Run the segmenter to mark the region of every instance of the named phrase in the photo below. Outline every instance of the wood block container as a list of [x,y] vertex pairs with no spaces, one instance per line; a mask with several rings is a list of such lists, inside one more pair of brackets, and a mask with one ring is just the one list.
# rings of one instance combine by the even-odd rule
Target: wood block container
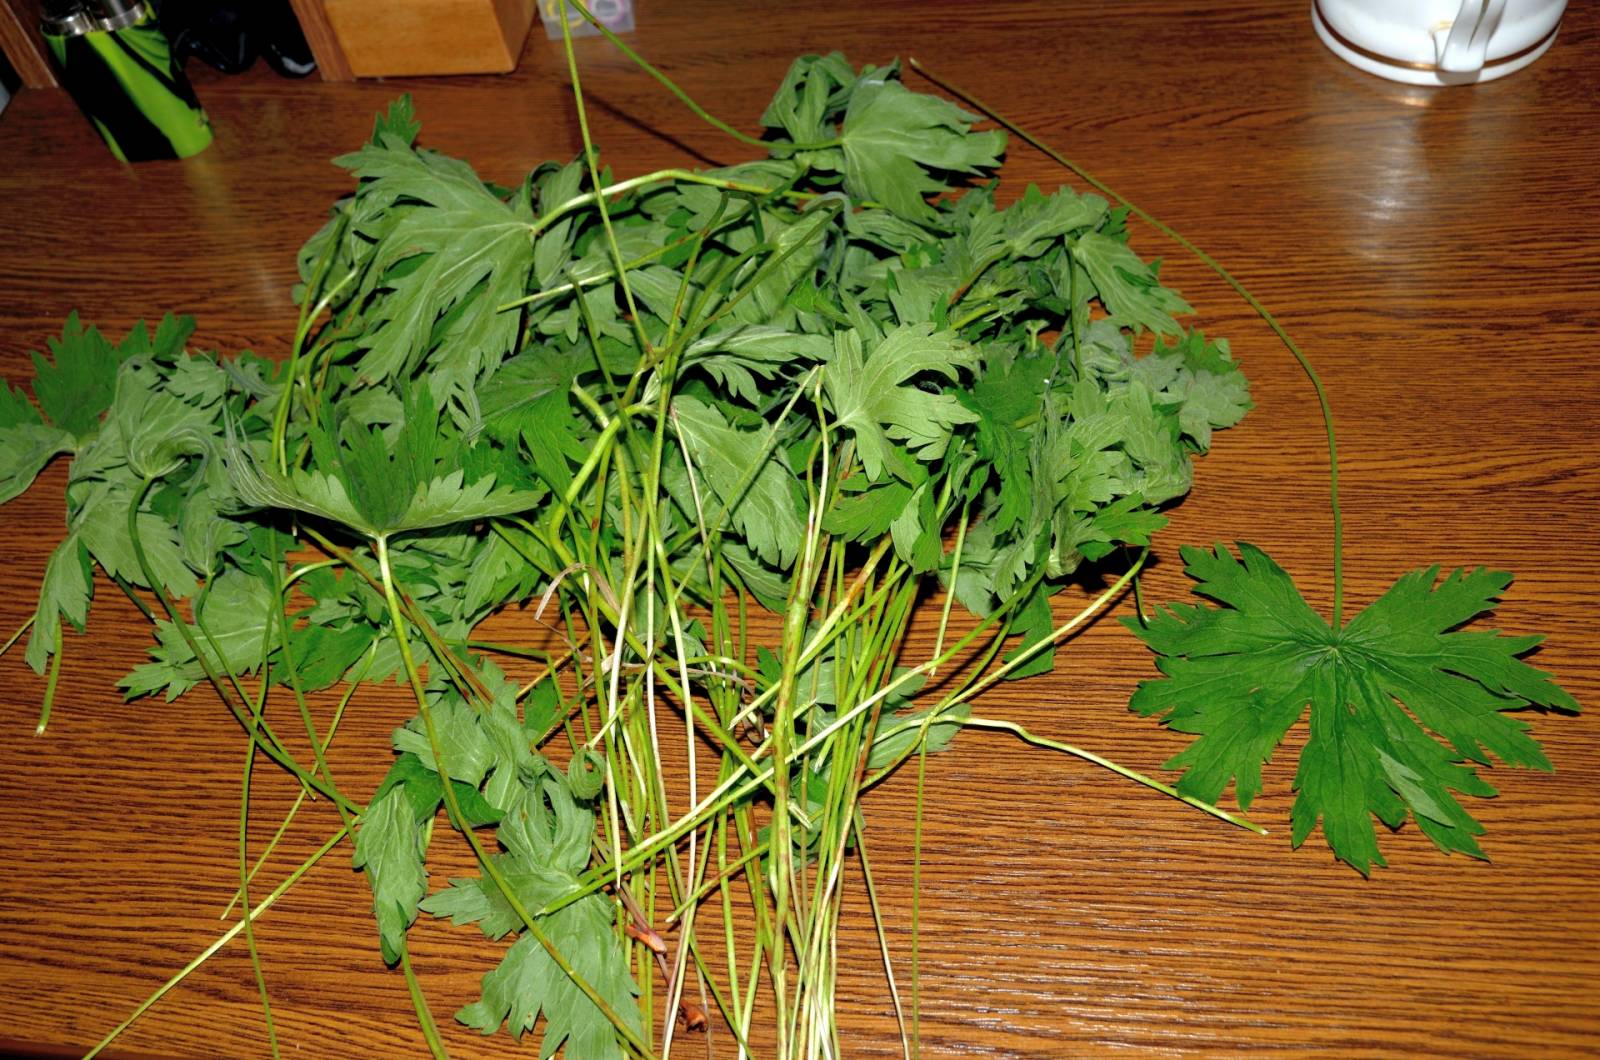
[[355,77],[484,73],[503,73],[514,69],[537,8],[537,0],[321,0],[326,18]]

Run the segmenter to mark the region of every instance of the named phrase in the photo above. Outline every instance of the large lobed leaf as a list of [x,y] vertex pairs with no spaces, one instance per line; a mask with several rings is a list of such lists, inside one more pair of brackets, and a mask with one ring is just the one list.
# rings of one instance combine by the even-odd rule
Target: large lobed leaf
[[1261,789],[1261,766],[1309,706],[1310,732],[1295,779],[1292,843],[1300,845],[1319,822],[1334,854],[1365,874],[1382,864],[1372,818],[1398,829],[1409,816],[1440,849],[1485,857],[1476,839],[1484,830],[1454,795],[1489,797],[1496,793],[1469,763],[1488,764],[1490,754],[1513,766],[1552,768],[1522,721],[1506,713],[1532,707],[1576,712],[1580,705],[1545,674],[1519,659],[1541,640],[1457,629],[1492,609],[1512,578],[1504,572],[1457,570],[1438,582],[1438,567],[1412,571],[1338,631],[1307,605],[1287,573],[1259,548],[1240,542],[1240,560],[1224,547],[1182,549],[1195,592],[1222,606],[1174,604],[1147,622],[1123,621],[1155,651],[1165,678],[1141,683],[1130,708],[1199,738],[1166,765],[1184,769],[1180,791],[1213,802],[1231,781],[1244,808]]

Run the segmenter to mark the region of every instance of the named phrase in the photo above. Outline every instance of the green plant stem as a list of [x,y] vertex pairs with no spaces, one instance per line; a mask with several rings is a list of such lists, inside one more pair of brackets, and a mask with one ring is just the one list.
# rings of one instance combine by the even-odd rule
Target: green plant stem
[[[963,506],[957,527],[957,533],[952,555],[952,563],[949,583],[946,589],[934,649],[934,656],[942,654],[944,642],[956,593],[957,583],[960,573],[967,530],[970,519],[971,502],[967,501]],[[930,678],[938,673],[936,669],[930,673]]]
[[52,655],[41,705],[39,720],[36,725],[35,734],[42,735],[46,729],[53,707],[53,703],[57,689],[65,643],[64,638],[57,644],[57,649]]
[[769,844],[763,843],[754,846],[732,862],[727,862],[720,866],[717,876],[700,884],[695,891],[683,898],[664,920],[669,925],[678,921],[688,909],[708,896],[712,890],[725,886],[730,879],[751,862],[765,855],[770,848]]
[[[621,870],[625,875],[657,855],[659,851],[728,806],[737,804],[763,786],[771,786],[774,769],[770,739],[757,749],[755,766],[741,765],[685,815],[626,851]],[[949,662],[996,625],[1006,609],[1000,609],[977,624],[941,655],[900,673],[871,696],[859,702],[794,748],[791,755],[802,756],[823,744],[829,737],[917,678],[925,676],[931,668]],[[546,915],[601,888],[614,870],[613,866],[593,866],[580,875],[577,886],[541,907],[538,915]],[[800,655],[802,668],[815,658],[829,642],[819,628]],[[1114,586],[1066,625],[1067,633],[1098,610],[1121,586]],[[776,690],[776,685],[754,699],[752,706],[769,701]],[[964,700],[969,695],[964,693],[960,699],[948,698],[939,705],[941,709]],[[746,836],[741,840],[747,850],[755,844]],[[1032,650],[1040,650],[1046,642],[1038,642]]]
[[272,451],[280,474],[287,473],[286,433],[295,382],[299,373],[299,364],[305,341],[316,318],[344,285],[354,278],[354,272],[347,275],[335,287],[313,303],[317,290],[324,282],[336,252],[343,227],[349,220],[349,211],[340,211],[340,220],[313,270],[313,274],[304,295],[287,366],[284,373],[283,389],[273,416]]
[[857,856],[860,861],[868,899],[879,947],[880,953],[902,1043],[903,1054],[906,1060],[911,1060],[911,1047],[904,1011],[891,957],[875,880],[867,853],[864,830],[861,825],[860,815],[856,814],[851,824]]
[[[452,651],[415,602],[402,592],[400,599],[402,608],[407,616],[423,635],[429,649],[456,685],[464,700],[485,710],[494,698],[476,673]],[[371,586],[381,599],[386,599],[381,579],[366,569],[354,552],[343,548],[309,525],[302,525],[301,530],[321,548],[337,559]]]
[[[285,835],[308,796],[308,790],[302,786],[289,810],[250,871],[248,879],[253,881],[255,877],[265,865]],[[332,742],[348,704],[365,676],[375,656],[376,646],[376,642],[366,653],[361,669],[341,697],[329,727],[325,748]],[[242,900],[241,892],[237,890],[218,919],[226,919],[231,912],[234,905]]]
[[[257,696],[252,706],[251,721],[245,752],[240,787],[240,806],[238,818],[238,863],[244,930],[249,957],[263,1012],[270,1050],[275,1060],[281,1055],[271,1008],[271,1004],[255,938],[249,893],[250,874],[248,844],[248,831],[251,785],[260,727],[269,688],[267,673],[263,672]],[[263,658],[270,641],[270,623],[262,638]],[[345,817],[345,831],[350,831],[350,821]]]
[[918,756],[914,809],[912,864],[912,889],[910,933],[911,963],[911,1037],[913,1057],[920,1057],[920,950],[922,854],[927,747],[925,726],[922,738],[917,742]]
[[33,626],[38,614],[36,613],[25,620],[0,648],[0,657],[3,657],[20,638],[26,632]]
[[1333,525],[1333,578],[1334,584],[1333,629],[1342,629],[1343,590],[1343,525],[1338,486],[1338,459],[1333,415],[1324,385],[1305,354],[1274,316],[1248,289],[1217,261],[1185,237],[1118,193],[1096,177],[966,90],[928,70],[914,58],[908,58],[909,65],[929,81],[961,99],[1020,138],[1177,243],[1205,265],[1235,291],[1269,327],[1300,366],[1315,390],[1324,426],[1329,457],[1329,488]]
[[[581,83],[577,68],[576,57],[572,44],[570,21],[567,16],[568,0],[561,0],[562,30],[564,49],[585,158],[593,187],[598,189],[602,187],[597,155],[589,130]],[[627,281],[626,264],[617,241],[605,196],[598,196],[595,201],[624,300],[644,355],[649,356],[651,346],[636,305],[631,287]],[[585,305],[580,297],[579,306]]]
[[112,580],[124,594],[127,599],[141,612],[147,621],[153,624],[156,622],[156,617],[150,608],[138,594],[134,587],[124,578],[119,575],[112,575]]
[[964,727],[1006,731],[1033,745],[1078,757],[1205,812],[1226,822],[1261,835],[1269,834],[1266,829],[1197,798],[1185,794],[1170,786],[1094,753],[1073,745],[1035,735],[1021,725],[1008,720],[971,717],[961,720]]
[[[291,641],[289,620],[286,611],[285,589],[278,566],[275,562],[272,567],[274,586],[274,608],[275,624],[281,632],[280,647],[292,694],[301,716],[308,740],[311,745],[317,773],[337,791],[337,786],[326,761],[323,742],[318,735],[303,691],[302,684]],[[354,825],[348,808],[336,801],[335,805],[346,828],[354,834]]]
[[400,941],[400,953],[401,965],[419,1025],[432,1056],[437,1060],[444,1060],[448,1055],[412,964],[408,946],[403,935]]
[[[773,147],[773,143],[745,134],[708,112],[668,77],[644,59],[607,26],[596,18],[580,0],[564,0],[606,39],[616,47],[633,63],[665,88],[699,118],[719,131],[743,144],[767,151]],[[839,146],[840,140],[786,145],[796,151],[814,151]]]
[[[123,1020],[85,1054],[84,1060],[92,1060],[104,1050],[173,988],[244,930],[246,919],[242,920],[224,932],[192,960],[155,990]],[[292,871],[287,877],[250,911],[248,919],[253,922],[259,918],[348,834],[342,826],[311,855]]]

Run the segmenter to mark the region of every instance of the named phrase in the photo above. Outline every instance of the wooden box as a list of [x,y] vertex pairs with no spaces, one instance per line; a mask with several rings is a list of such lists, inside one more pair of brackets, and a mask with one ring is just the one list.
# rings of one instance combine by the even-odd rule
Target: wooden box
[[320,0],[326,18],[353,76],[364,77],[507,72],[515,68],[537,8],[537,0]]

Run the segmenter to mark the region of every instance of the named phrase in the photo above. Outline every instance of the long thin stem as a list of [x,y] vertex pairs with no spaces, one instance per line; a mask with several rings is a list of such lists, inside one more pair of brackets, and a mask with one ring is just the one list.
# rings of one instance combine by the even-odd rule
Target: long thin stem
[[[708,112],[668,77],[644,59],[606,25],[595,17],[580,0],[564,0],[633,63],[665,88],[701,120],[741,143],[766,151],[773,147],[773,143],[745,134]],[[839,145],[839,140],[785,145],[793,150],[800,151],[821,150]]]
[[914,811],[912,860],[911,939],[911,1034],[913,1058],[920,1057],[921,1036],[920,1031],[921,999],[920,964],[922,874],[922,855],[927,751],[926,729],[917,744],[918,756]]
[[[280,1054],[269,994],[260,960],[250,911],[249,884],[250,879],[248,833],[251,785],[261,722],[270,684],[265,672],[261,679],[258,694],[252,706],[251,722],[246,745],[240,787],[240,806],[238,818],[238,864],[244,928],[248,953],[262,1008],[271,1053],[275,1060]],[[270,621],[262,639],[263,658],[270,643],[271,626]],[[350,830],[350,821],[347,816],[344,820],[346,832]]]
[[[244,930],[246,919],[242,918],[154,991],[123,1020],[85,1054],[84,1060],[92,1060],[104,1050],[173,988]],[[249,912],[248,922],[257,920],[347,835],[346,831],[342,826]]]
[[58,684],[65,644],[63,639],[57,643],[56,651],[52,654],[39,716],[35,731],[35,735],[42,735],[47,727],[51,714]]
[[408,946],[403,935],[400,941],[401,965],[421,1031],[432,1055],[437,1060],[443,1060],[448,1056],[418,979],[413,969]]
[[[308,790],[302,786],[289,810],[250,871],[248,879],[252,881],[268,861],[289,829],[308,796]],[[360,669],[350,681],[336,708],[328,730],[325,748],[332,742],[347,707],[355,692],[360,686],[376,655],[377,642],[374,642],[365,655]],[[236,890],[227,906],[218,918],[226,920],[234,906],[242,900],[242,894]]]
[[1296,360],[1315,390],[1324,425],[1329,457],[1329,488],[1333,525],[1334,629],[1342,628],[1343,590],[1343,524],[1338,485],[1338,457],[1333,416],[1324,385],[1305,354],[1274,316],[1247,288],[1216,260],[1178,232],[1124,197],[1080,166],[966,90],[928,70],[913,57],[908,64],[926,79],[961,99],[1079,177],[1181,246],[1210,269],[1236,292],[1264,321]]
[[865,837],[860,818],[857,814],[851,825],[857,856],[860,861],[881,958],[902,1042],[903,1055],[908,1060],[911,1056],[911,1044],[900,994],[889,950],[887,936],[875,880],[867,853]]
[[1268,834],[1266,829],[1248,820],[1229,813],[1196,797],[1185,794],[1166,784],[1077,746],[1035,735],[1018,723],[1003,719],[968,717],[961,722],[966,727],[999,730],[1008,732],[1033,745],[1078,757],[1205,812],[1222,820],[1260,835]]
[[37,612],[27,618],[0,648],[0,657],[4,656],[26,631],[32,627],[37,617]]

